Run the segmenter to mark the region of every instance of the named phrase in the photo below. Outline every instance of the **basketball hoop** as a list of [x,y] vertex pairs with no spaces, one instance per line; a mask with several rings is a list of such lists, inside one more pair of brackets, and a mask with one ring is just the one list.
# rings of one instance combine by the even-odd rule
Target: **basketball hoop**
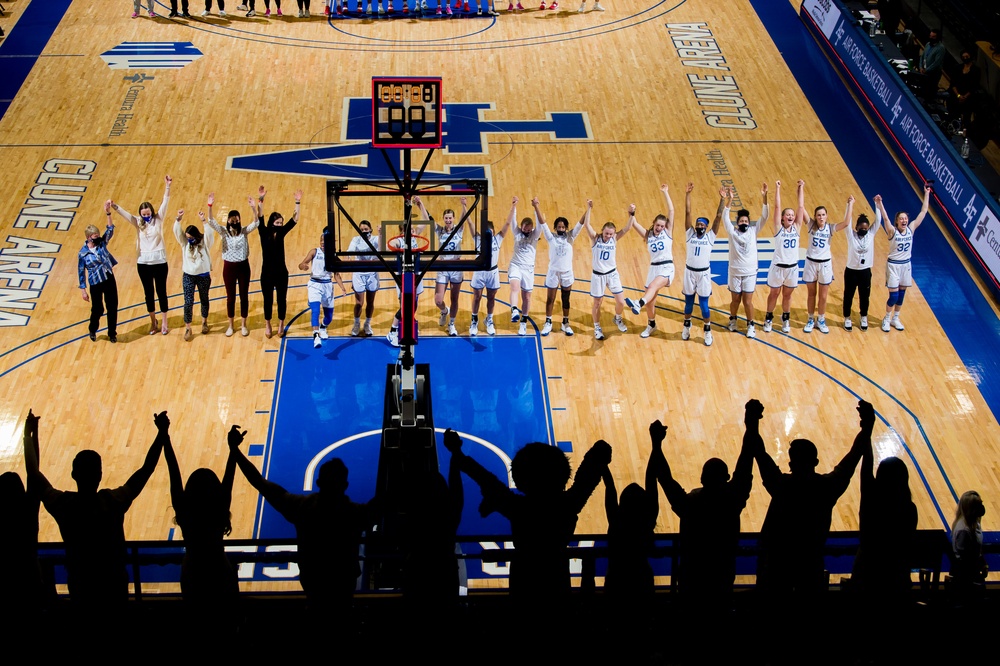
[[[392,252],[400,253],[404,251],[405,247],[405,235],[401,234],[387,239],[387,249]],[[423,252],[428,250],[430,246],[430,242],[428,238],[420,235],[412,235],[411,238],[414,244],[412,248],[413,252]],[[401,241],[397,245],[396,240]]]

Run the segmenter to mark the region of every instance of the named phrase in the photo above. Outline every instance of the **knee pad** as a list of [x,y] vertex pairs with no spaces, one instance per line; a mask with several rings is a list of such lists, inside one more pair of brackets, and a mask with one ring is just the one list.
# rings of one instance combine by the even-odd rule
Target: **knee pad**
[[699,304],[702,316],[703,319],[707,320],[709,317],[710,308],[709,307],[709,299],[706,297],[699,297]]
[[897,303],[899,299],[898,292],[890,292],[886,303],[887,307],[894,307]]
[[685,299],[684,314],[686,316],[690,315],[693,311],[695,295],[690,293],[690,295],[684,294]]
[[323,323],[324,326],[328,326],[331,322],[333,318],[333,307],[324,307],[323,310],[324,314]]
[[903,303],[905,295],[905,289],[900,288],[897,293],[896,304],[897,306],[901,306]]
[[570,290],[566,289],[561,291],[561,299],[562,307],[568,310],[570,307]]
[[309,305],[311,313],[311,323],[314,328],[319,326],[320,302],[310,302]]

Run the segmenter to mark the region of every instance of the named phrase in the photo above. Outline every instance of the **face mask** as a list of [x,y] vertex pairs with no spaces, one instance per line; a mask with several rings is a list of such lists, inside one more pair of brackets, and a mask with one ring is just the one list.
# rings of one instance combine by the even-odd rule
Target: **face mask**
[[152,218],[152,216],[148,215],[144,215],[140,217],[142,218],[143,222],[147,224],[151,222]]
[[963,58],[962,61],[964,63],[969,63],[971,62],[971,58]]
[[362,231],[361,234],[364,239],[369,239],[371,235],[371,231]]
[[858,229],[857,232],[858,237],[863,237],[867,235],[868,231],[868,229]]
[[560,236],[565,236],[566,234],[567,233],[565,229],[561,230],[557,230],[557,235]]
[[230,233],[239,234],[241,230],[241,226],[239,222],[228,225],[230,230],[232,232]]
[[96,237],[98,238],[91,239],[91,241],[94,245],[95,247],[99,247],[104,244],[102,243],[104,242],[102,237]]
[[739,224],[737,229],[741,232],[745,232],[748,230],[749,226],[748,224]]
[[699,237],[699,238],[703,236],[706,230],[707,229],[701,228],[697,228],[695,229],[697,237]]
[[191,246],[193,246],[197,244],[197,240],[193,238],[190,238],[186,240],[188,240],[188,244]]

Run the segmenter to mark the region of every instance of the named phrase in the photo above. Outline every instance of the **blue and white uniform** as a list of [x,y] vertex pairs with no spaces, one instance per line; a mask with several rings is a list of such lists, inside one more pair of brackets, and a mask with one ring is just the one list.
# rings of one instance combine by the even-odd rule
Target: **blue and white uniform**
[[650,257],[650,263],[644,287],[648,288],[656,277],[662,277],[672,282],[675,275],[672,250],[673,239],[671,233],[665,228],[658,234],[653,235],[652,231],[647,231],[646,242]]
[[574,285],[575,278],[573,267],[573,243],[583,227],[583,223],[578,223],[573,229],[568,231],[563,235],[551,232],[546,225],[541,225],[542,233],[548,242],[549,250],[549,264],[545,280],[545,286],[550,289],[560,287],[567,289]]
[[823,227],[813,226],[809,232],[810,240],[803,275],[802,282],[807,284],[817,282],[821,285],[830,285],[834,279],[832,267],[832,253],[831,249],[834,226],[828,222]]
[[[371,292],[378,291],[380,282],[378,272],[373,272],[361,273],[355,272],[352,276],[352,285],[354,293]],[[362,237],[356,236],[351,241],[348,248],[348,252],[360,252],[370,250],[369,246]],[[378,247],[379,241],[378,236],[371,236],[369,239],[373,247]],[[371,260],[375,258],[374,255],[360,255],[357,260]]]
[[889,237],[889,252],[887,260],[886,277],[886,286],[891,289],[904,288],[912,286],[911,258],[912,254],[913,230],[908,226],[902,233],[895,227]]
[[730,207],[723,209],[722,218],[728,233],[728,287],[731,292],[738,293],[751,293],[755,291],[758,269],[757,235],[759,229],[767,218],[768,206],[764,204],[762,210],[761,219],[749,222],[747,231],[740,231],[730,218]]
[[308,303],[317,303],[326,308],[333,308],[333,287],[331,273],[325,269],[325,254],[323,248],[316,248],[314,257],[311,264],[311,276],[307,285]]
[[521,281],[521,290],[526,291],[532,291],[533,287],[537,244],[542,233],[540,226],[537,222],[530,233],[524,234],[519,228],[512,230],[514,237],[514,246],[513,253],[508,270],[508,282],[517,279]]
[[[479,290],[483,289],[496,290],[500,289],[500,281],[498,265],[499,252],[504,236],[499,233],[492,235],[492,265],[489,270],[473,272],[471,283],[472,288]],[[481,235],[477,234],[474,237],[476,250],[481,252]]]
[[[460,251],[463,239],[463,229],[449,231],[442,226],[436,226],[436,232],[439,242],[439,250],[444,253],[452,251]],[[438,271],[436,278],[436,284],[461,284],[464,280],[464,273],[460,271]],[[454,260],[459,258],[458,256],[446,254],[441,254],[438,260]],[[450,241],[448,239],[451,235],[453,231],[455,232]]]
[[686,230],[686,267],[682,288],[682,293],[686,295],[696,295],[707,298],[712,294],[712,284],[710,270],[710,260],[712,248],[717,235],[708,228],[699,238],[693,227]]
[[604,296],[606,290],[610,290],[613,295],[622,293],[623,289],[616,264],[616,252],[617,240],[613,235],[609,241],[604,241],[602,235],[598,235],[594,240],[592,251],[592,273],[590,294],[597,299]]
[[768,286],[773,288],[786,287],[795,288],[799,282],[799,270],[798,266],[800,250],[799,246],[800,232],[799,225],[794,223],[786,229],[779,223],[774,236],[775,249],[768,272],[767,281]]

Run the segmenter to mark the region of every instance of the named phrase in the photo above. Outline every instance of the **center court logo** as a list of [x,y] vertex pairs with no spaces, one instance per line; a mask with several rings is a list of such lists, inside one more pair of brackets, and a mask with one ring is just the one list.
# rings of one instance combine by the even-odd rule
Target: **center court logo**
[[124,42],[101,54],[101,58],[113,69],[145,69],[166,68],[179,69],[195,61],[203,55],[191,42]]
[[[373,149],[370,144],[372,123],[370,98],[347,98],[342,126],[342,143],[315,146],[310,148],[230,157],[227,165],[229,169],[257,172],[314,176],[330,179],[391,180],[395,176],[378,149]],[[548,112],[541,120],[485,120],[486,113],[495,110],[493,103],[445,103],[442,124],[443,144],[442,153],[446,155],[467,155],[488,154],[488,135],[519,134],[543,135],[552,140],[593,141],[588,115],[581,112]],[[425,177],[432,178],[489,179],[487,165],[445,165],[443,172],[425,171]],[[390,159],[399,169],[402,164],[402,150],[386,150]]]

